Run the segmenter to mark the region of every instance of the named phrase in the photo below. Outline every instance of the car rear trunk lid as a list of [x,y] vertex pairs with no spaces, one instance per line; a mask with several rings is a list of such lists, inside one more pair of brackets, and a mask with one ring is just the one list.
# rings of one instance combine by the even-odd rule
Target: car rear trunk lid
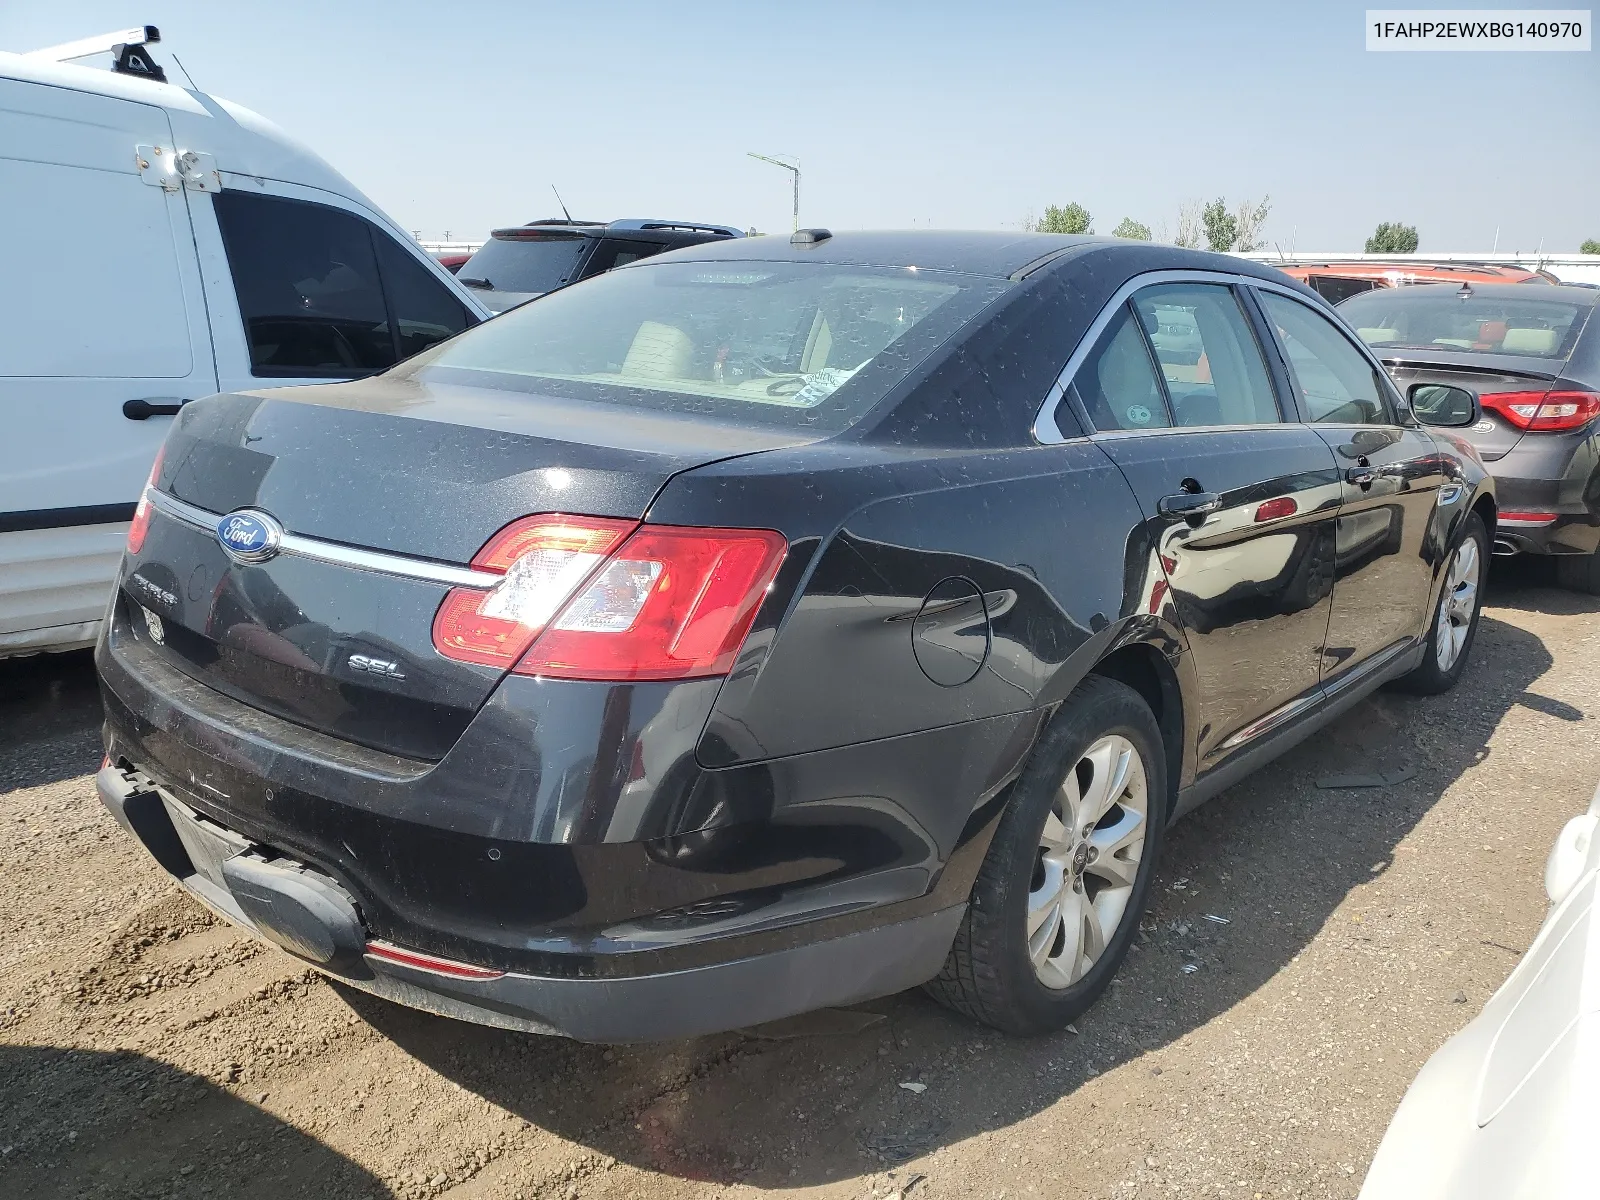
[[[1519,362],[1514,366],[1469,366],[1451,363],[1384,358],[1390,374],[1402,394],[1418,383],[1441,384],[1463,388],[1478,396],[1506,392],[1546,391],[1550,388],[1558,376],[1547,367],[1560,365],[1541,362],[1540,369],[1533,369]],[[1486,410],[1475,425],[1455,431],[1471,442],[1486,462],[1498,460],[1511,451],[1525,434],[1496,413]]]
[[[793,432],[745,428],[697,418],[661,417],[597,405],[408,380],[377,379],[353,384],[218,396],[186,406],[168,439],[146,543],[125,565],[119,621],[175,667],[236,699],[280,717],[377,749],[428,761],[442,757],[495,687],[500,669],[446,659],[432,648],[432,620],[449,587],[471,577],[471,558],[498,529],[531,513],[560,512],[638,520],[673,474],[710,462],[810,440]],[[239,508],[265,515],[283,527],[283,549],[254,563],[224,550],[216,526]]]

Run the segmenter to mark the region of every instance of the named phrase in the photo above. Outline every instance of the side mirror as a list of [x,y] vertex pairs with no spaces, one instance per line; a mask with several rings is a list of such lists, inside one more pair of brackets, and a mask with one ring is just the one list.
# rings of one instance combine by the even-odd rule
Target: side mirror
[[1468,390],[1448,385],[1422,383],[1411,386],[1408,390],[1409,405],[1417,420],[1424,425],[1445,428],[1465,428],[1476,424],[1481,417],[1481,407],[1478,397]]

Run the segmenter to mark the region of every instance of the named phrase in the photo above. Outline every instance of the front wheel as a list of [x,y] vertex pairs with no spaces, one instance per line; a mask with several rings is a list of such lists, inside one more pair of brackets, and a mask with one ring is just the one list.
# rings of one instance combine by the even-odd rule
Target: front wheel
[[978,1021],[1015,1035],[1057,1031],[1086,1010],[1105,989],[1127,951],[1145,905],[1168,807],[1165,758],[1156,719],[1137,692],[1113,680],[1092,676],[1075,690],[1049,725],[1017,784],[976,881],[969,908],[942,973],[926,987],[936,1000]]
[[1397,687],[1417,694],[1440,694],[1453,688],[1463,673],[1481,615],[1481,596],[1488,550],[1488,537],[1483,519],[1475,512],[1469,514],[1445,568],[1445,575],[1429,633],[1426,654],[1421,664],[1395,682]]

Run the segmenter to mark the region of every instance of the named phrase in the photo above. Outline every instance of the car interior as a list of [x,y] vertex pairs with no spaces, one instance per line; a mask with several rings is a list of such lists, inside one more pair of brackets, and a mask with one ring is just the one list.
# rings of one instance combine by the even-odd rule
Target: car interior
[[[1078,375],[1077,391],[1098,430],[1131,430],[1168,426],[1197,427],[1275,423],[1281,419],[1262,355],[1229,287],[1211,284],[1152,286],[1136,294],[1129,304],[1140,320],[1137,327],[1124,310]],[[1151,352],[1166,386],[1163,390],[1151,366]],[[1149,340],[1139,337],[1141,326]]]
[[1426,303],[1397,303],[1373,321],[1365,311],[1349,314],[1358,318],[1357,333],[1366,343],[1376,346],[1435,346],[1474,352],[1543,357],[1558,357],[1580,311],[1575,306],[1544,303],[1497,303],[1487,300],[1463,301],[1452,298],[1444,303],[1432,298]]
[[719,280],[702,271],[687,287],[634,285],[623,303],[611,305],[600,323],[589,323],[582,343],[550,344],[551,352],[534,372],[541,376],[609,383],[790,407],[814,407],[958,290],[950,284],[841,274],[826,278],[769,279],[754,272],[731,273]]

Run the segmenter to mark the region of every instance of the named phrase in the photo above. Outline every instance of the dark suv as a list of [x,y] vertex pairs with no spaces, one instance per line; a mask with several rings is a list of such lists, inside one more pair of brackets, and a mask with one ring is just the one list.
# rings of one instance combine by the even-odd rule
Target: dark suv
[[548,218],[520,226],[493,230],[488,241],[457,271],[462,283],[476,290],[484,304],[497,313],[577,281],[668,250],[745,236],[731,226],[689,222],[637,219],[618,220],[608,223]]

